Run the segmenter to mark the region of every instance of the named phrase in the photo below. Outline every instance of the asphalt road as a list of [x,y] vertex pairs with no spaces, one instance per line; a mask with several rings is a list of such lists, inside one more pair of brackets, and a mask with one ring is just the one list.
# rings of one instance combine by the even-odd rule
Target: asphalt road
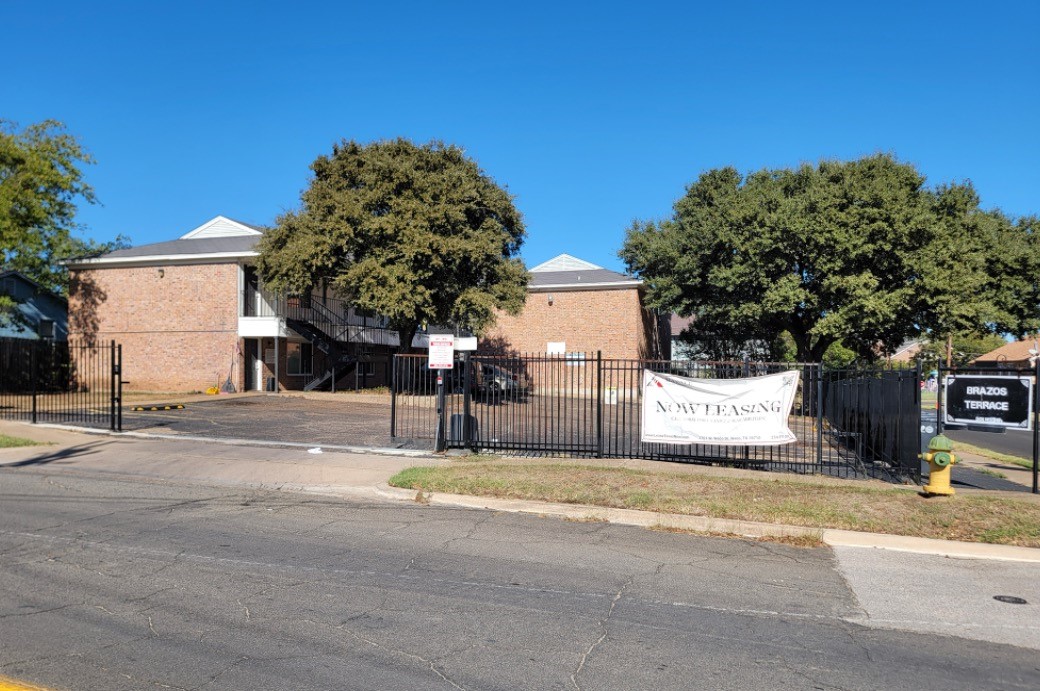
[[[958,426],[945,428],[944,432],[950,439],[1006,454],[1013,455],[1028,459],[1032,459],[1033,432],[1021,430],[985,431],[975,430]],[[923,439],[928,431],[934,433],[936,422],[936,410],[922,410],[922,433]]]
[[[944,612],[919,593],[941,589],[945,573],[932,561],[909,560],[893,552],[878,560],[869,549],[842,553],[501,513],[175,484],[36,468],[0,469],[0,674],[59,688],[86,689],[400,689],[854,689],[1040,688],[1040,635],[1036,565],[968,561]],[[982,582],[1029,598],[1027,605],[996,605]],[[992,641],[1028,643],[1031,649]]]

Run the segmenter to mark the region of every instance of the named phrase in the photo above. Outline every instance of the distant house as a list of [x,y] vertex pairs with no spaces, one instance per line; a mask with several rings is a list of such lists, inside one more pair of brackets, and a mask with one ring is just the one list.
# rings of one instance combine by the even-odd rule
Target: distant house
[[123,347],[123,375],[130,389],[152,391],[188,391],[223,385],[228,379],[237,391],[386,386],[389,380],[389,359],[398,342],[398,332],[387,329],[385,319],[358,310],[348,303],[316,291],[309,295],[279,295],[265,289],[255,269],[258,243],[264,230],[220,215],[174,240],[118,250],[96,258],[70,261],[70,312],[73,334],[120,342]]
[[1040,335],[1021,340],[1010,342],[990,352],[980,356],[971,362],[972,365],[987,367],[1010,368],[1031,368],[1030,358],[1040,351]]
[[682,333],[694,322],[695,317],[681,317],[673,312],[670,322],[671,358],[675,360],[684,360],[695,359],[699,354],[699,350],[695,347],[688,343],[684,342],[681,338]]
[[42,286],[18,271],[10,270],[0,272],[0,293],[11,298],[15,304],[14,309],[8,313],[0,313],[0,338],[65,341],[68,337],[68,303],[66,299]]
[[891,362],[905,363],[914,362],[927,343],[921,339],[916,340],[910,340],[903,343],[887,358]]
[[549,353],[561,355],[602,352],[603,358],[646,359],[669,359],[670,335],[667,315],[660,315],[644,306],[644,287],[641,280],[615,272],[566,254],[562,254],[531,269],[526,303],[520,315],[499,314],[495,327],[480,340],[480,350],[486,352],[519,353]]

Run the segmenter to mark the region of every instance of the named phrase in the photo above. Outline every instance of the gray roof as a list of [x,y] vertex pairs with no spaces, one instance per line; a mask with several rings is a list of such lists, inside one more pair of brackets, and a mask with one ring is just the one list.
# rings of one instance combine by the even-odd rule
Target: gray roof
[[103,259],[125,259],[155,256],[205,254],[220,253],[240,253],[244,254],[253,252],[261,236],[257,235],[234,236],[192,239],[183,239],[143,245],[119,250],[103,255]]
[[590,270],[548,271],[530,272],[529,288],[537,288],[545,286],[558,286],[562,285],[575,286],[587,285],[593,287],[606,284],[629,283],[634,287],[640,285],[641,281],[636,278],[605,269],[594,269]]
[[233,222],[251,229],[262,233],[266,232],[267,228],[266,227],[244,222],[236,219],[232,219],[228,218]]

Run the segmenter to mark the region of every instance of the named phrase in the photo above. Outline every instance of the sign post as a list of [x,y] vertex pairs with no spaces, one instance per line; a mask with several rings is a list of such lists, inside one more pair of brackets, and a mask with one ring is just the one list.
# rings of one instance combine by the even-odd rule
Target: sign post
[[435,448],[437,452],[444,451],[446,447],[445,405],[445,395],[444,378],[445,370],[452,370],[454,366],[454,336],[450,334],[429,334],[428,369],[437,370],[437,430]]
[[1034,372],[1034,386],[1036,390],[1036,396],[1034,399],[1034,407],[1030,417],[1030,422],[1033,423],[1033,431],[1032,460],[1033,464],[1032,471],[1032,494],[1040,494],[1040,483],[1038,483],[1038,465],[1040,465],[1040,425],[1037,425],[1034,417],[1040,404],[1040,357],[1034,356],[1033,360]]

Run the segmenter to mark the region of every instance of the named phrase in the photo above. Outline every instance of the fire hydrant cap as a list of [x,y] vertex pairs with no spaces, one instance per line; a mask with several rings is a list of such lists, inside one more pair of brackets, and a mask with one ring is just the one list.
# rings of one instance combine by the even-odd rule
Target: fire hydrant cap
[[950,439],[944,435],[941,434],[933,437],[929,442],[928,447],[929,451],[938,452],[942,451],[944,452],[948,452],[952,451],[952,443]]

